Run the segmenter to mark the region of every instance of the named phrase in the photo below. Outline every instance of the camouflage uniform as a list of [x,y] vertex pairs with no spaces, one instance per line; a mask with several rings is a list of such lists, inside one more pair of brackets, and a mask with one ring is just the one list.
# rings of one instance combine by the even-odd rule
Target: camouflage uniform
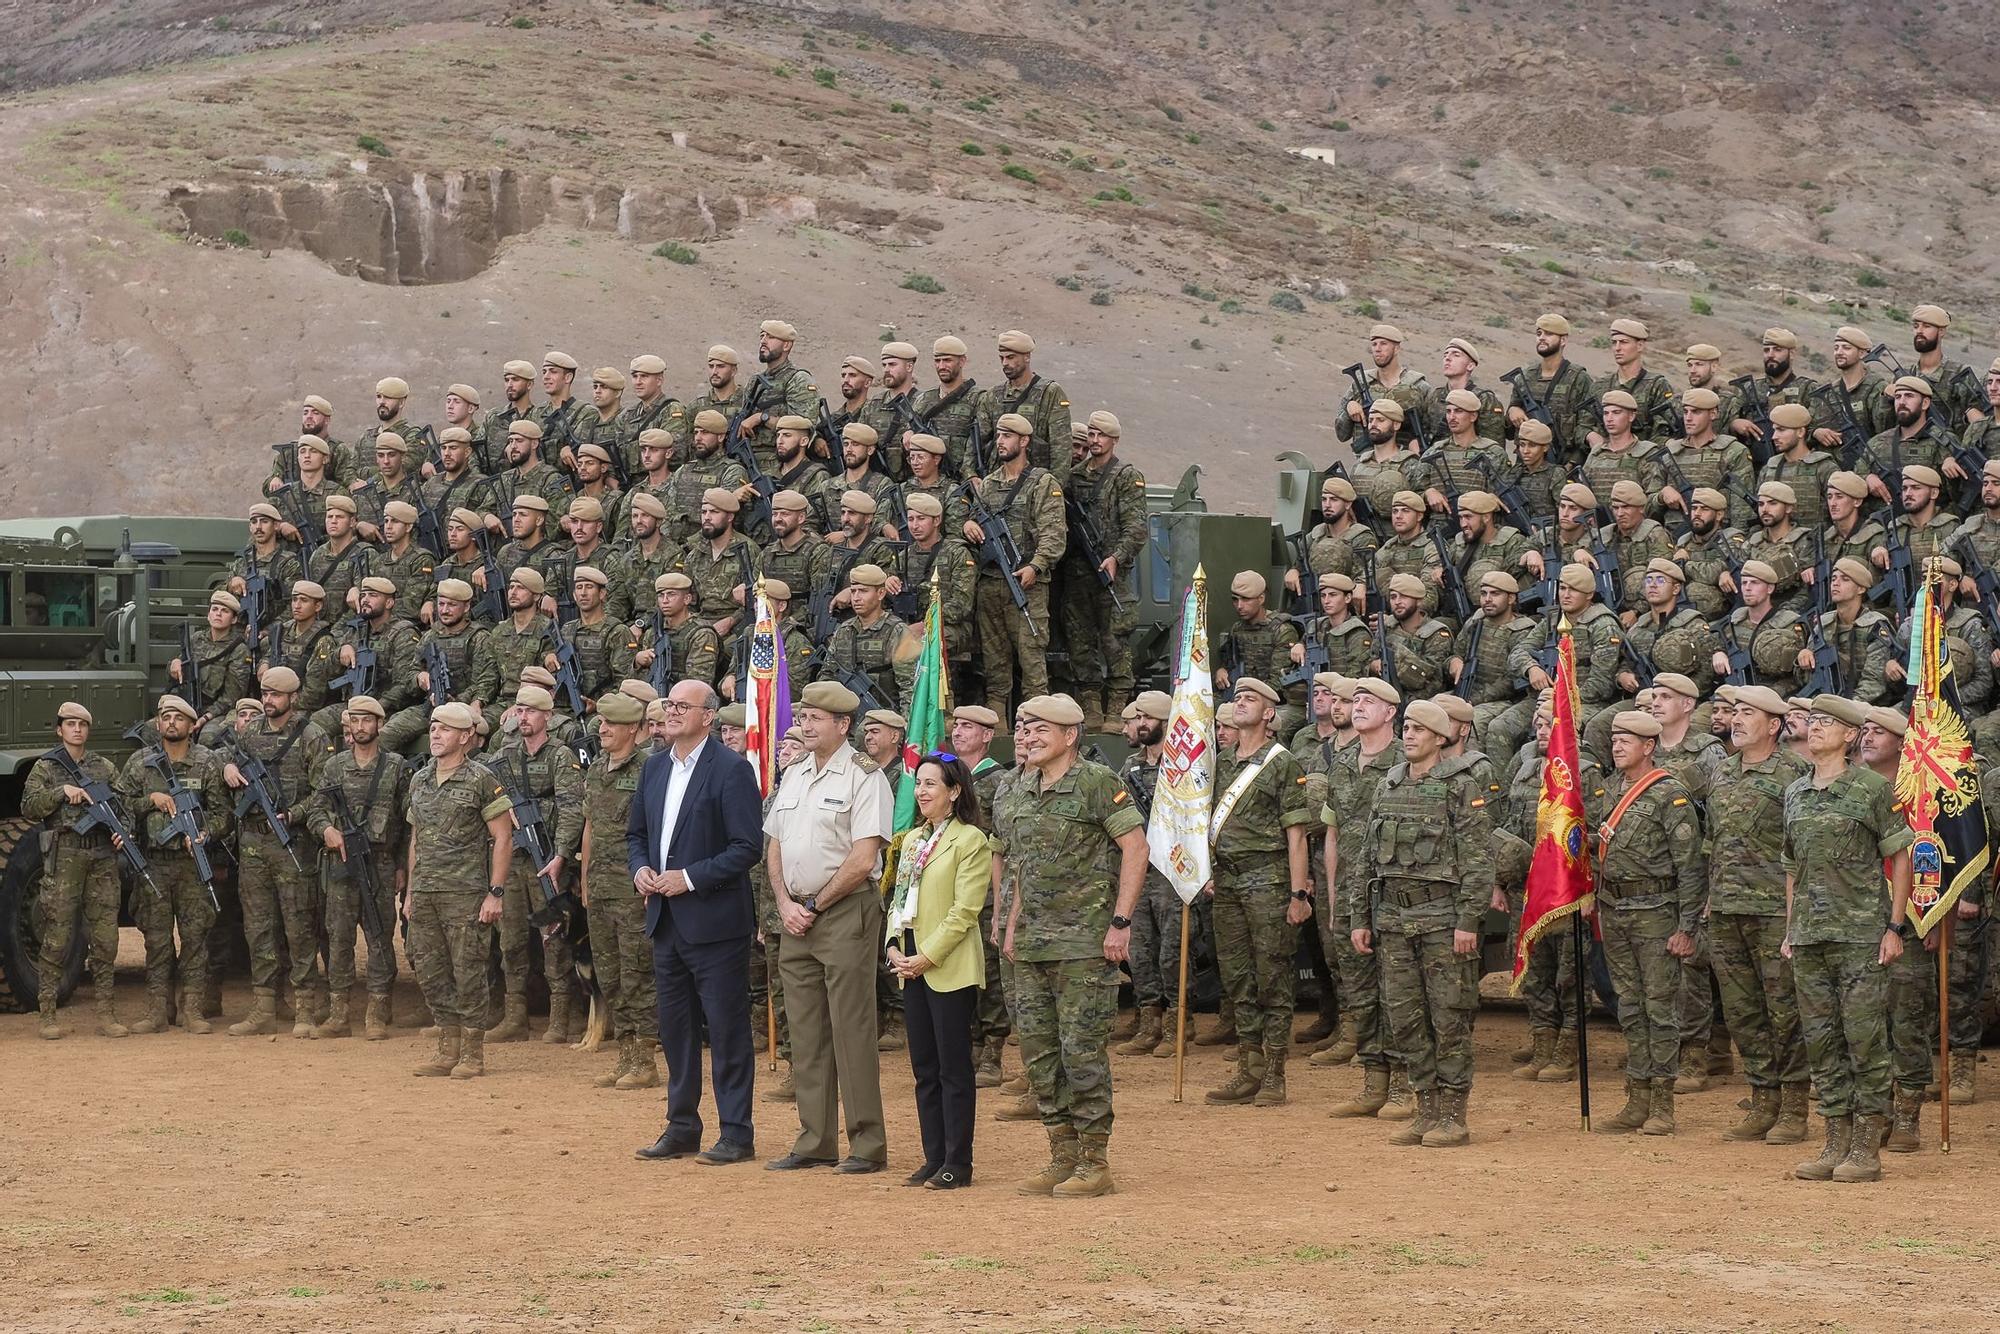
[[[1801,459],[1791,459],[1781,454],[1773,454],[1765,463],[1757,478],[1758,485],[1772,481],[1784,482],[1793,488],[1796,500],[1792,515],[1794,525],[1809,531],[1826,525],[1825,489],[1828,480],[1841,466],[1832,454],[1810,448]],[[1738,499],[1732,493],[1730,522],[1741,528],[1754,521],[1754,509],[1750,517],[1738,518],[1736,514]]]
[[1877,959],[1892,904],[1882,861],[1911,846],[1912,835],[1887,780],[1867,768],[1851,766],[1822,787],[1810,773],[1793,781],[1784,794],[1783,867],[1795,882],[1787,928],[1800,1021],[1821,1114],[1828,1119],[1886,1116],[1889,1107],[1888,972]]
[[397,587],[397,597],[392,614],[399,619],[420,627],[422,607],[434,597],[437,577],[435,571],[437,560],[430,551],[411,540],[401,556],[385,549],[373,560],[373,573],[391,580]]
[[[994,931],[995,895],[990,892],[982,909],[979,928],[986,956],[986,981],[978,1000],[974,1023],[974,1038],[982,1047],[1003,1042],[1011,1030],[1011,1006],[1003,978],[1003,969],[1011,970],[1012,963],[1003,959]],[[1015,771],[1000,764],[989,756],[972,770],[973,788],[979,800],[979,825],[990,834],[994,834],[1003,786]],[[1135,922],[1134,949],[1136,954],[1137,929]]]
[[955,665],[969,660],[972,642],[972,619],[978,568],[977,555],[958,537],[946,536],[927,550],[912,544],[903,549],[898,570],[905,592],[890,600],[901,605],[890,609],[901,619],[920,624],[927,615],[931,598],[930,580],[935,572],[940,596],[942,630],[946,649]]
[[638,791],[646,753],[637,749],[622,763],[614,764],[608,754],[600,754],[583,774],[583,856],[588,868],[584,881],[592,965],[618,1039],[656,1037],[657,1018],[651,947],[645,932],[646,907],[627,868],[626,833],[629,805]]
[[1654,440],[1670,438],[1680,433],[1682,424],[1674,389],[1664,377],[1657,372],[1642,369],[1637,377],[1630,381],[1621,381],[1615,368],[1599,376],[1594,384],[1595,396],[1592,406],[1594,420],[1589,429],[1600,429],[1602,399],[1605,394],[1614,390],[1624,390],[1638,402],[1638,410],[1633,420],[1632,431],[1639,439]]
[[[1528,1010],[1530,1029],[1556,1034],[1567,1030],[1564,1051],[1569,1064],[1574,1065],[1577,1020],[1575,939],[1572,929],[1556,929],[1544,933],[1531,948],[1521,978],[1521,991]],[[1521,749],[1512,768],[1504,799],[1504,816],[1495,820],[1530,847],[1538,840],[1537,818],[1546,759],[1532,736]],[[1505,866],[1500,873],[1501,884],[1508,896],[1510,918],[1518,924],[1525,893],[1525,869]],[[1595,774],[1586,763],[1586,771],[1595,782]]]
[[861,691],[865,708],[882,707],[904,710],[915,679],[915,661],[896,661],[896,651],[909,627],[893,616],[881,613],[872,624],[865,624],[857,617],[838,626],[814,668],[818,680],[845,681],[858,672],[868,677],[881,704],[868,704],[866,693]]
[[[498,785],[516,796],[537,799],[551,853],[563,859],[565,876],[575,865],[582,835],[584,780],[577,753],[550,735],[532,755],[517,733],[482,761]],[[518,849],[510,861],[499,931],[503,983],[509,1008],[525,1013],[532,915],[545,907],[544,890],[526,853]],[[542,942],[542,970],[551,994],[550,1029],[560,1033],[567,1019],[573,966],[572,952],[564,932],[559,931]]]
[[1786,789],[1809,770],[1805,761],[1781,745],[1763,762],[1751,765],[1739,754],[1725,758],[1706,806],[1709,844],[1709,933],[1713,971],[1720,990],[1724,1017],[1742,1058],[1745,1076],[1753,1089],[1804,1088],[1806,1069],[1791,962],[1780,954],[1784,933],[1783,815]]
[[217,752],[192,743],[184,760],[173,763],[160,746],[149,747],[129,757],[119,777],[116,789],[128,808],[127,827],[141,839],[158,893],[142,889],[132,904],[145,940],[147,996],[152,1014],[164,1018],[170,1007],[175,967],[175,928],[179,929],[180,946],[178,968],[183,997],[182,1023],[200,1012],[209,970],[209,934],[217,915],[211,888],[199,881],[193,858],[181,840],[159,841],[172,816],[156,810],[150,795],[169,792],[169,769],[175,782],[192,792],[201,805],[200,827],[207,836],[207,853],[213,871],[230,826],[233,807]]
[[[1317,523],[1306,535],[1308,566],[1315,577],[1328,573],[1342,573],[1360,583],[1366,563],[1372,561],[1379,539],[1372,528],[1355,520],[1341,533],[1325,522]],[[1316,589],[1308,588],[1306,592],[1313,594],[1316,605]]]
[[1058,488],[1067,488],[1071,471],[1071,407],[1069,397],[1060,385],[1031,372],[1028,383],[1018,388],[1004,381],[998,387],[979,391],[976,410],[981,439],[987,442],[990,463],[998,464],[990,455],[995,426],[999,417],[1012,412],[1026,418],[1034,428],[1027,452],[1029,466],[1050,472]]
[[1661,461],[1662,447],[1649,438],[1637,437],[1625,449],[1615,449],[1607,445],[1593,450],[1582,465],[1582,478],[1602,505],[1609,505],[1613,486],[1619,481],[1631,481],[1638,485],[1648,497],[1656,497],[1664,484],[1665,471]]
[[[969,377],[962,380],[946,399],[936,387],[919,390],[913,406],[917,416],[925,425],[925,431],[945,441],[950,466],[959,476],[972,477],[980,471],[971,458],[970,439],[978,423],[978,414],[985,392]],[[982,449],[991,465],[991,434],[982,434]]]
[[[1517,647],[1538,648],[1543,635],[1541,624],[1533,618],[1513,613],[1497,622],[1481,611],[1458,634],[1452,652],[1463,660],[1463,673],[1469,677],[1470,685],[1459,693],[1474,705],[1474,739],[1478,748],[1491,754],[1512,755],[1518,750],[1532,723],[1535,696],[1518,688],[1519,675],[1512,670],[1511,663]],[[1476,653],[1471,643],[1475,625],[1479,627]]]
[[749,392],[765,419],[749,437],[755,460],[766,474],[777,472],[776,441],[776,422],[781,416],[794,415],[817,421],[821,399],[811,373],[787,359],[767,365],[753,381]]
[[[256,559],[253,546],[248,546],[225,568],[225,579],[248,579],[254,559],[257,573],[267,580],[260,628],[265,632],[289,615],[289,596],[292,585],[303,576],[303,567],[295,547],[279,541],[269,556]],[[249,628],[247,614],[238,621],[247,636]]]
[[1751,621],[1748,608],[1739,607],[1728,616],[1728,631],[1738,645],[1749,653],[1751,666],[1750,683],[1767,685],[1786,698],[1796,694],[1804,680],[1797,662],[1797,655],[1804,645],[1804,630],[1796,614],[1784,609],[1770,611],[1760,623]]
[[[1691,489],[1708,487],[1723,492],[1727,503],[1726,523],[1740,527],[1756,523],[1754,499],[1758,479],[1755,467],[1747,447],[1733,436],[1719,435],[1702,446],[1692,446],[1683,438],[1666,442],[1660,466],[1663,484],[1679,488],[1683,478],[1689,490],[1683,492],[1681,515],[1693,504]],[[1805,488],[1812,478],[1799,479],[1802,507]]]
[[1870,473],[1878,474],[1893,489],[1902,475],[1902,469],[1911,464],[1921,464],[1937,470],[1948,455],[1946,442],[1938,436],[1931,418],[1925,417],[1912,436],[1905,437],[1901,426],[1892,426],[1879,432],[1869,440],[1856,460],[1853,470],[1865,476]]
[[878,438],[877,450],[891,477],[900,481],[910,477],[902,441],[918,398],[918,392],[913,384],[901,395],[894,395],[886,389],[867,401],[858,415],[858,420],[876,430]]
[[[1389,626],[1386,637],[1394,662],[1392,682],[1406,699],[1428,696],[1445,688],[1453,645],[1451,627],[1443,620],[1418,615],[1414,627],[1397,621]],[[1391,670],[1386,662],[1382,667],[1385,675]]]
[[[488,629],[467,619],[456,634],[449,633],[440,625],[427,630],[418,644],[415,660],[419,671],[428,671],[425,652],[434,645],[443,659],[449,679],[448,701],[466,702],[484,711],[498,695],[497,671],[487,647]],[[432,694],[426,689],[417,698],[391,715],[382,728],[379,739],[383,749],[398,753],[427,734]]]
[[[996,566],[982,562],[975,590],[975,638],[985,677],[986,705],[1004,720],[1011,717],[1009,701],[1018,680],[1020,699],[1048,693],[1049,586],[1068,542],[1061,484],[1056,476],[1031,466],[1011,481],[998,469],[976,484],[983,503],[1008,523],[1024,561],[1035,569],[1035,585],[1026,589],[1026,614],[1016,608],[1005,580]],[[1067,400],[1061,409],[1064,448],[1060,451],[1067,471]]]
[[1291,1036],[1296,975],[1297,928],[1287,920],[1290,888],[1287,830],[1305,827],[1313,816],[1306,802],[1307,781],[1296,758],[1279,743],[1271,740],[1260,752],[1243,758],[1232,745],[1217,751],[1214,786],[1219,818],[1224,798],[1245,770],[1262,763],[1212,838],[1214,862],[1212,915],[1219,971],[1232,1000],[1239,1038],[1239,1067],[1251,1068],[1261,1047],[1263,1068],[1282,1076]]
[[[1473,382],[1469,377],[1465,388],[1480,400],[1480,407],[1474,423],[1474,434],[1482,440],[1497,443],[1508,438],[1505,412],[1495,391]],[[1433,386],[1423,409],[1430,436],[1435,440],[1444,440],[1449,436],[1444,414],[1447,398],[1452,389],[1448,382]]]
[[324,905],[316,883],[300,867],[311,853],[306,815],[322,767],[335,748],[326,733],[297,710],[280,729],[266,717],[255,720],[236,739],[238,751],[264,762],[276,787],[271,795],[287,827],[294,851],[287,853],[259,808],[253,805],[238,826],[239,891],[250,958],[252,987],[259,999],[274,1003],[279,983],[278,933],[282,928],[290,958],[289,980],[297,1005],[304,1007],[306,993],[325,985],[317,967],[324,939]]
[[564,474],[538,456],[527,465],[508,469],[492,477],[488,488],[494,508],[492,512],[502,519],[503,525],[511,535],[510,517],[514,501],[520,496],[530,494],[540,496],[548,505],[547,525],[550,532],[560,533],[560,520],[567,512],[573,494]]
[[421,664],[418,654],[419,632],[413,624],[390,615],[383,626],[377,628],[358,616],[342,621],[334,633],[336,681],[349,670],[338,662],[340,648],[371,649],[377,654],[371,682],[362,686],[350,685],[336,692],[330,688],[330,698],[313,717],[314,722],[329,738],[341,738],[341,716],[345,700],[359,694],[372,695],[391,716],[421,697],[415,683]]
[[1232,682],[1243,675],[1274,683],[1292,669],[1289,651],[1292,645],[1301,643],[1298,627],[1290,619],[1266,611],[1262,619],[1255,621],[1237,620],[1221,636],[1216,662],[1230,672]]
[[667,502],[668,516],[663,526],[667,541],[680,549],[699,539],[699,513],[704,492],[712,487],[738,491],[749,482],[748,473],[719,449],[715,453],[705,456],[696,456],[675,471],[672,477],[672,498]]
[[1509,463],[1501,475],[1503,484],[1519,488],[1525,500],[1528,513],[1524,516],[1532,527],[1544,525],[1555,520],[1560,489],[1570,479],[1562,469],[1545,459],[1539,466],[1528,468],[1517,461]]
[[1326,802],[1321,811],[1321,823],[1336,830],[1336,877],[1328,897],[1331,914],[1326,936],[1335,946],[1328,959],[1338,969],[1343,1016],[1354,1015],[1358,1039],[1357,1062],[1368,1067],[1387,1069],[1389,1059],[1378,955],[1361,955],[1352,948],[1351,932],[1362,927],[1374,929],[1369,893],[1373,868],[1366,860],[1371,804],[1383,778],[1404,759],[1400,742],[1394,742],[1373,756],[1364,756],[1359,744],[1334,751],[1326,776]]
[[[1069,498],[1091,517],[1103,548],[1097,556],[1116,559],[1118,573],[1111,588],[1105,586],[1097,569],[1083,556],[1080,544],[1068,546],[1059,569],[1066,590],[1060,608],[1063,634],[1070,656],[1069,675],[1086,697],[1101,691],[1119,708],[1133,692],[1132,637],[1139,617],[1133,566],[1144,552],[1147,541],[1146,480],[1138,468],[1114,456],[1100,469],[1087,462],[1071,475]],[[1114,589],[1123,606],[1113,604]]]
[[524,629],[517,626],[513,616],[504,619],[486,632],[484,647],[494,674],[496,693],[486,707],[486,717],[490,727],[497,731],[501,717],[512,702],[520,684],[520,673],[525,666],[541,663],[546,649],[550,620],[539,612],[532,612]]
[[[379,747],[374,763],[362,770],[350,750],[332,755],[320,769],[314,798],[299,832],[318,853],[318,878],[325,905],[325,928],[328,939],[327,973],[330,988],[344,1010],[346,997],[353,985],[356,929],[363,923],[361,900],[364,889],[351,861],[320,845],[325,827],[342,828],[332,792],[341,791],[350,814],[368,836],[380,933],[365,932],[367,949],[366,990],[372,1002],[389,997],[398,971],[394,946],[398,876],[405,866],[408,832],[401,815],[407,805],[411,769],[400,757]],[[350,860],[359,854],[349,847]]]
[[254,672],[251,654],[240,630],[234,630],[219,644],[205,629],[197,628],[191,636],[194,664],[192,675],[183,663],[183,683],[198,682],[198,689],[183,688],[191,703],[197,696],[201,701],[199,711],[208,719],[220,716],[232,708],[235,701],[252,693]]
[[489,478],[497,477],[508,469],[506,442],[512,423],[522,420],[538,420],[533,406],[517,410],[513,403],[503,400],[499,405],[485,412],[480,419],[479,444],[474,451],[474,465]]
[[1427,532],[1420,529],[1408,537],[1393,535],[1383,540],[1373,557],[1375,582],[1386,600],[1389,581],[1395,574],[1410,574],[1424,583],[1423,609],[1426,614],[1436,614],[1440,598],[1439,580],[1433,576],[1441,567],[1440,560]]
[[1372,516],[1372,529],[1379,538],[1389,532],[1389,517],[1395,494],[1401,491],[1413,491],[1421,495],[1427,485],[1430,469],[1421,459],[1400,450],[1385,461],[1370,451],[1358,456],[1350,471],[1351,481],[1357,496],[1357,509],[1364,501]]
[[[690,615],[677,627],[665,626],[663,618],[656,626],[651,616],[635,624],[638,650],[658,649],[658,636],[663,630],[672,662],[666,678],[671,682],[686,679],[700,680],[713,685],[720,680],[720,642],[711,628]],[[650,664],[646,671],[651,674]]]
[[1819,619],[1820,632],[1826,643],[1834,649],[1839,661],[1841,693],[1867,703],[1884,702],[1889,695],[1885,670],[1895,631],[1886,615],[1864,606],[1851,624],[1844,623],[1837,609],[1827,611]]
[[[310,714],[326,703],[330,682],[340,671],[335,653],[337,645],[332,626],[323,620],[315,620],[303,626],[289,617],[273,627],[267,639],[263,663],[265,667],[284,666],[293,669],[300,678],[301,686],[294,707],[302,713]],[[232,705],[235,696],[226,701]]]
[[[1143,891],[1134,914],[1128,966],[1132,977],[1135,1007],[1142,1010],[1151,1005],[1174,1011],[1179,1004],[1179,923],[1182,901],[1161,872],[1148,861]],[[1126,760],[1119,775],[1143,820],[1149,821],[1161,765],[1144,761],[1143,751],[1135,750]]]
[[[1518,386],[1525,385],[1531,390],[1533,399],[1544,407],[1549,418],[1554,440],[1548,457],[1552,460],[1568,460],[1579,456],[1586,450],[1588,433],[1598,429],[1596,404],[1597,390],[1587,369],[1564,359],[1559,362],[1554,376],[1544,376],[1540,360],[1520,367],[1518,378],[1510,378],[1509,408],[1520,407],[1526,413],[1529,404]],[[1560,472],[1552,466],[1549,471]]]
[[[51,1022],[57,1002],[57,992],[76,924],[80,919],[88,946],[88,966],[101,1018],[110,1022],[121,892],[119,865],[108,831],[101,826],[79,833],[76,827],[91,808],[66,801],[64,785],[82,785],[55,756],[68,754],[60,745],[32,765],[21,794],[20,810],[27,819],[44,823],[52,833],[43,865],[40,903],[43,933],[39,972],[39,1006],[45,1023]],[[119,777],[110,759],[88,750],[77,765],[85,778],[113,785]]]
[[586,620],[580,617],[567,630],[574,650],[579,691],[585,700],[592,700],[617,686],[618,682],[632,675],[632,658],[636,648],[634,636],[626,623],[601,612],[595,621]]
[[1852,436],[1848,428],[1849,416],[1863,441],[1895,428],[1894,408],[1886,380],[1879,374],[1869,369],[1856,389],[1849,391],[1837,372],[1826,381],[1814,386],[1806,402],[1813,415],[1809,430],[1831,429]]
[[[1732,528],[1718,527],[1705,535],[1689,533],[1678,540],[1673,558],[1681,565],[1687,578],[1683,590],[1703,619],[1711,622],[1726,615],[1735,602],[1720,590],[1720,576],[1743,561],[1741,533]],[[1829,540],[1828,555],[1833,558],[1833,546]]]
[[[1416,442],[1419,414],[1432,398],[1433,388],[1424,375],[1404,369],[1395,387],[1385,386],[1379,377],[1379,370],[1371,366],[1366,370],[1366,386],[1371,399],[1390,398],[1404,409],[1404,418],[1395,438],[1399,446]],[[1333,420],[1336,437],[1344,445],[1363,433],[1363,423],[1354,422],[1348,411],[1348,404],[1361,398],[1349,379],[1346,391],[1336,406]],[[1377,508],[1386,516],[1387,505]],[[1361,486],[1357,478],[1357,492]]]
[[754,610],[754,595],[761,564],[761,553],[757,544],[742,533],[732,532],[720,556],[714,553],[707,538],[698,535],[682,552],[670,568],[686,574],[694,584],[697,614],[709,624],[733,616],[742,618],[746,608],[732,600],[732,590],[739,584],[744,587],[746,603]]
[[411,832],[408,894],[409,958],[427,1004],[438,1025],[446,1031],[463,1028],[483,1033],[489,1002],[488,970],[495,928],[478,920],[489,885],[489,819],[507,813],[510,802],[491,772],[480,761],[468,759],[446,777],[433,759],[410,778],[404,822]]
[[330,543],[321,543],[305,566],[306,578],[322,587],[326,595],[321,611],[321,620],[336,624],[350,614],[346,595],[372,572],[373,562],[379,553],[371,546],[356,539],[344,550],[336,553]]

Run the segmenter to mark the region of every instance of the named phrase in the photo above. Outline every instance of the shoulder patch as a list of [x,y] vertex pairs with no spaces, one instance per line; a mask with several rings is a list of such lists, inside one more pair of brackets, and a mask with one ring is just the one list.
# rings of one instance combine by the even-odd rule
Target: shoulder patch
[[1127,800],[1128,793],[1121,788],[1113,794],[1113,803],[1118,804]]
[[1672,804],[1677,807],[1685,806],[1689,803],[1689,798],[1682,796],[1673,799]]
[[1486,799],[1481,797],[1471,799],[1470,805],[1474,808],[1482,808],[1486,803]]

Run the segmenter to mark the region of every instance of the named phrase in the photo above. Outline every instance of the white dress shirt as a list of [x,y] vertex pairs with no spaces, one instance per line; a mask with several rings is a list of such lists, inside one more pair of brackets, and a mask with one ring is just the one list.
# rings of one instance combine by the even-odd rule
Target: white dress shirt
[[[658,853],[658,865],[664,869],[668,864],[668,851],[671,846],[685,795],[695,767],[709,740],[705,737],[684,759],[670,749],[668,755],[670,762],[669,783],[664,797]],[[696,889],[690,878],[687,884],[690,890]]]

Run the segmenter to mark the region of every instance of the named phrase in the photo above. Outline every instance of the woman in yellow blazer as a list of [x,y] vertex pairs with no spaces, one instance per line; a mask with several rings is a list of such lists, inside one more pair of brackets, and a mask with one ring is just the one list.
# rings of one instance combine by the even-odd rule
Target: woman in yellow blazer
[[893,874],[887,914],[887,962],[903,986],[909,1054],[914,1077],[924,1163],[904,1184],[935,1189],[961,1188],[970,1184],[976,1091],[971,1032],[979,991],[985,984],[984,950],[977,927],[989,889],[992,853],[986,836],[976,824],[978,807],[969,772],[959,758],[939,751],[922,759],[912,779],[920,823],[903,835]]

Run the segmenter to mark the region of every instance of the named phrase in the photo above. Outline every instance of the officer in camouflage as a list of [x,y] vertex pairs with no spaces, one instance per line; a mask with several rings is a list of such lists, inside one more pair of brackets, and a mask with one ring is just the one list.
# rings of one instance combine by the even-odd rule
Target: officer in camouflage
[[[538,804],[550,860],[534,866],[524,850],[509,859],[504,910],[499,926],[505,1005],[502,1021],[489,1035],[494,1042],[519,1041],[527,1035],[527,988],[531,916],[544,908],[545,891],[538,877],[547,876],[559,885],[576,860],[582,834],[583,775],[575,751],[553,740],[548,729],[555,702],[547,689],[524,683],[516,692],[511,713],[518,727],[513,736],[484,760],[485,767],[514,803],[532,801]],[[560,932],[542,939],[542,971],[550,993],[549,1023],[540,1040],[553,1045],[568,1040],[572,995],[572,956],[567,941]]]
[[613,692],[598,702],[600,752],[583,776],[582,880],[596,980],[611,1015],[620,1055],[613,1069],[596,1077],[595,1086],[628,1090],[656,1087],[660,1079],[653,1052],[657,1041],[654,986],[650,945],[645,934],[645,903],[634,891],[624,854],[629,805],[637,792],[645,755],[636,747],[646,707],[630,695]]
[[1063,560],[1062,575],[1067,592],[1062,604],[1064,638],[1071,656],[1070,673],[1080,693],[1088,731],[1099,731],[1121,710],[1133,693],[1132,635],[1139,615],[1133,568],[1147,543],[1146,481],[1139,469],[1117,456],[1123,426],[1114,414],[1100,409],[1089,414],[1086,458],[1071,475],[1067,498],[1092,520],[1100,545],[1098,566],[1091,566],[1073,532]]
[[[365,1034],[368,1040],[386,1040],[392,1017],[391,996],[397,971],[394,944],[395,906],[406,856],[407,831],[402,822],[411,770],[399,757],[378,745],[387,713],[375,697],[358,695],[346,703],[342,723],[350,745],[322,764],[301,832],[324,847],[317,861],[329,943],[327,967],[331,995],[328,1016],[308,1034],[315,1040],[350,1036],[350,994],[354,979],[354,945],[357,926],[363,926],[367,947]],[[367,839],[372,892],[366,887],[359,865],[360,849],[350,848],[335,791],[339,793],[355,826]],[[369,891],[375,895],[375,929],[368,928],[360,897]]]
[[114,835],[100,823],[82,831],[77,827],[92,814],[85,782],[115,783],[119,774],[109,759],[88,750],[93,717],[81,703],[66,701],[57,708],[58,744],[31,766],[21,794],[21,813],[28,819],[46,824],[52,834],[42,871],[41,906],[44,925],[39,971],[39,1037],[52,1041],[63,1036],[57,1024],[57,989],[77,921],[85,933],[100,1036],[123,1037],[130,1031],[116,1019],[113,994],[121,888]]

